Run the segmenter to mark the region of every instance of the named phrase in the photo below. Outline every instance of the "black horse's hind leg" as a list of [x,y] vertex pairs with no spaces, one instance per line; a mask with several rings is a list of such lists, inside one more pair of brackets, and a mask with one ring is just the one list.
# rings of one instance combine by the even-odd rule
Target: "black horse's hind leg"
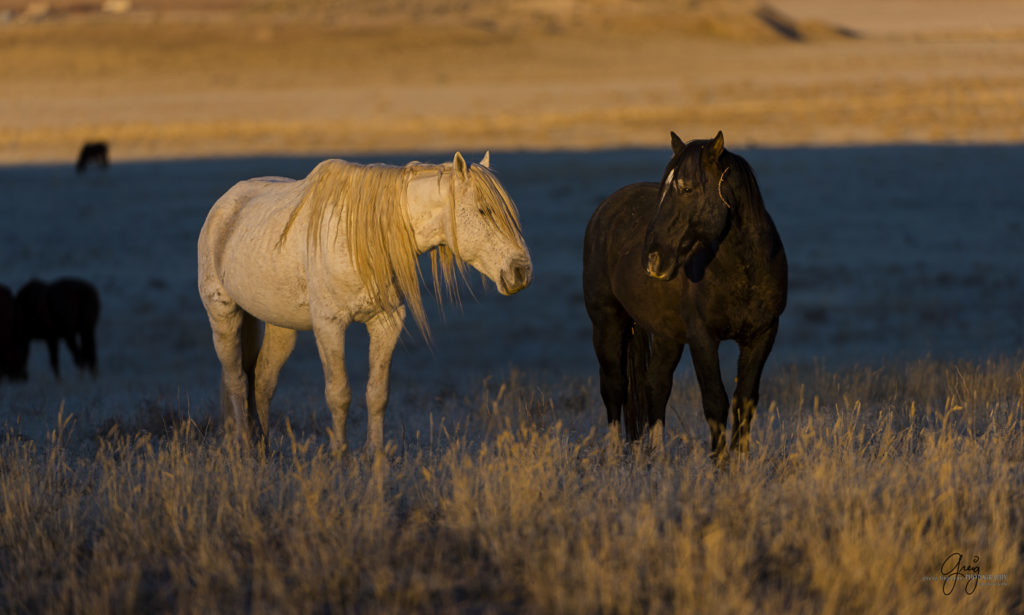
[[54,337],[47,337],[46,341],[48,349],[51,368],[56,378],[60,379],[59,358],[59,342],[60,338]]
[[626,350],[630,337],[631,318],[618,306],[611,306],[600,309],[588,309],[593,325],[593,343],[600,367],[600,392],[606,409],[609,425],[617,426],[620,421],[626,394]]
[[653,335],[651,345],[651,354],[647,376],[648,399],[650,400],[650,412],[648,418],[648,428],[652,430],[658,422],[664,425],[668,400],[671,392],[675,369],[680,359],[684,346],[669,338]]
[[75,365],[79,367],[82,367],[81,347],[78,341],[78,337],[76,333],[71,333],[64,336],[63,338],[68,347]]
[[750,430],[759,396],[759,385],[763,369],[774,342],[778,328],[778,320],[775,320],[770,327],[750,340],[740,344],[740,351],[737,375],[737,385],[733,401],[733,433],[730,448],[745,453],[749,449]]
[[66,336],[65,340],[71,352],[75,365],[80,369],[88,369],[94,377],[96,374],[96,366],[95,343],[92,329],[87,327],[74,334]]
[[94,325],[82,328],[81,335],[80,356],[81,360],[80,367],[88,368],[92,375],[95,376],[97,372],[97,362]]
[[700,388],[705,417],[709,424],[711,436],[710,444],[712,457],[718,458],[725,448],[726,434],[725,435],[729,406],[728,396],[722,381],[718,351],[719,341],[712,338],[710,334],[702,329],[692,330],[690,339],[692,359]]

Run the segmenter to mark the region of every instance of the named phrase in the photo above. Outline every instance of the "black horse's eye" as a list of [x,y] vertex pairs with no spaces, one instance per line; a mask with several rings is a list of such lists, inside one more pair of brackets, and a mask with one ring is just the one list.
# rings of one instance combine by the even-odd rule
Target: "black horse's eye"
[[680,191],[684,194],[688,194],[692,192],[692,188],[688,186],[681,186]]

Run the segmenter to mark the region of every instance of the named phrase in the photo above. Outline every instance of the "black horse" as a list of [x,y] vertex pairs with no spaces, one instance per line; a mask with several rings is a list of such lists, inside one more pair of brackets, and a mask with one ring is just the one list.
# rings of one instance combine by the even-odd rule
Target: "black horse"
[[14,298],[9,288],[0,284],[0,379],[13,373],[13,338]]
[[27,379],[27,364],[30,342],[34,339],[43,339],[47,343],[51,367],[55,375],[59,378],[58,345],[61,338],[67,343],[76,365],[82,369],[87,369],[95,376],[97,367],[96,361],[95,329],[100,307],[98,295],[94,287],[85,281],[65,277],[49,285],[37,280],[32,280],[19,290],[14,302],[13,351],[11,374],[14,378]]
[[100,168],[106,169],[109,165],[108,146],[106,142],[89,142],[84,144],[80,152],[76,165],[76,171],[81,174],[90,166],[96,166]]
[[628,439],[637,440],[646,428],[662,427],[674,373],[685,344],[689,344],[706,417],[710,427],[712,454],[717,458],[724,450],[730,402],[721,378],[718,350],[721,340],[736,340],[740,348],[737,384],[732,403],[734,418],[731,448],[746,452],[763,368],[774,342],[787,296],[787,262],[781,240],[765,207],[751,167],[743,158],[726,150],[721,132],[713,139],[684,142],[673,131],[671,135],[673,154],[660,183],[636,183],[618,190],[599,205],[587,227],[584,244],[583,288],[587,311],[593,325],[593,342],[600,365],[601,395],[614,431],[622,415]]

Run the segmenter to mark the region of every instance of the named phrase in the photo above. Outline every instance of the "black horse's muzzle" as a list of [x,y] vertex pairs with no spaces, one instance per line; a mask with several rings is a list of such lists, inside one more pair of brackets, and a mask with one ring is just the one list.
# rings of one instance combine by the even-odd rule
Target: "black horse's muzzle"
[[646,260],[644,267],[646,274],[650,277],[661,280],[665,280],[671,278],[671,268],[662,266],[665,264],[661,256],[660,252],[653,250],[647,253]]
[[653,246],[646,250],[642,259],[642,268],[649,277],[660,280],[668,280],[675,276],[680,266],[686,265],[700,249],[701,241],[685,241],[675,249],[669,249]]

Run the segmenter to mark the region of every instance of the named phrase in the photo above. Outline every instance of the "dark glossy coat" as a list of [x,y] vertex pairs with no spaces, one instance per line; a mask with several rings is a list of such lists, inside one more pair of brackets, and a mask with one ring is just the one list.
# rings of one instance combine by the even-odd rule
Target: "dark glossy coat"
[[721,378],[718,351],[721,340],[736,340],[740,348],[737,384],[732,403],[734,419],[731,447],[746,450],[763,368],[774,342],[787,295],[787,264],[782,242],[765,207],[752,169],[744,159],[726,150],[721,131],[714,139],[693,141],[686,145],[672,132],[673,155],[660,183],[637,183],[618,190],[598,206],[587,227],[584,245],[583,289],[587,311],[593,325],[593,342],[600,366],[601,394],[613,427],[622,417],[628,438],[637,439],[645,428],[663,423],[674,372],[685,345],[689,344],[701,392],[705,416],[711,429],[711,450],[716,456],[723,450],[730,402]]

